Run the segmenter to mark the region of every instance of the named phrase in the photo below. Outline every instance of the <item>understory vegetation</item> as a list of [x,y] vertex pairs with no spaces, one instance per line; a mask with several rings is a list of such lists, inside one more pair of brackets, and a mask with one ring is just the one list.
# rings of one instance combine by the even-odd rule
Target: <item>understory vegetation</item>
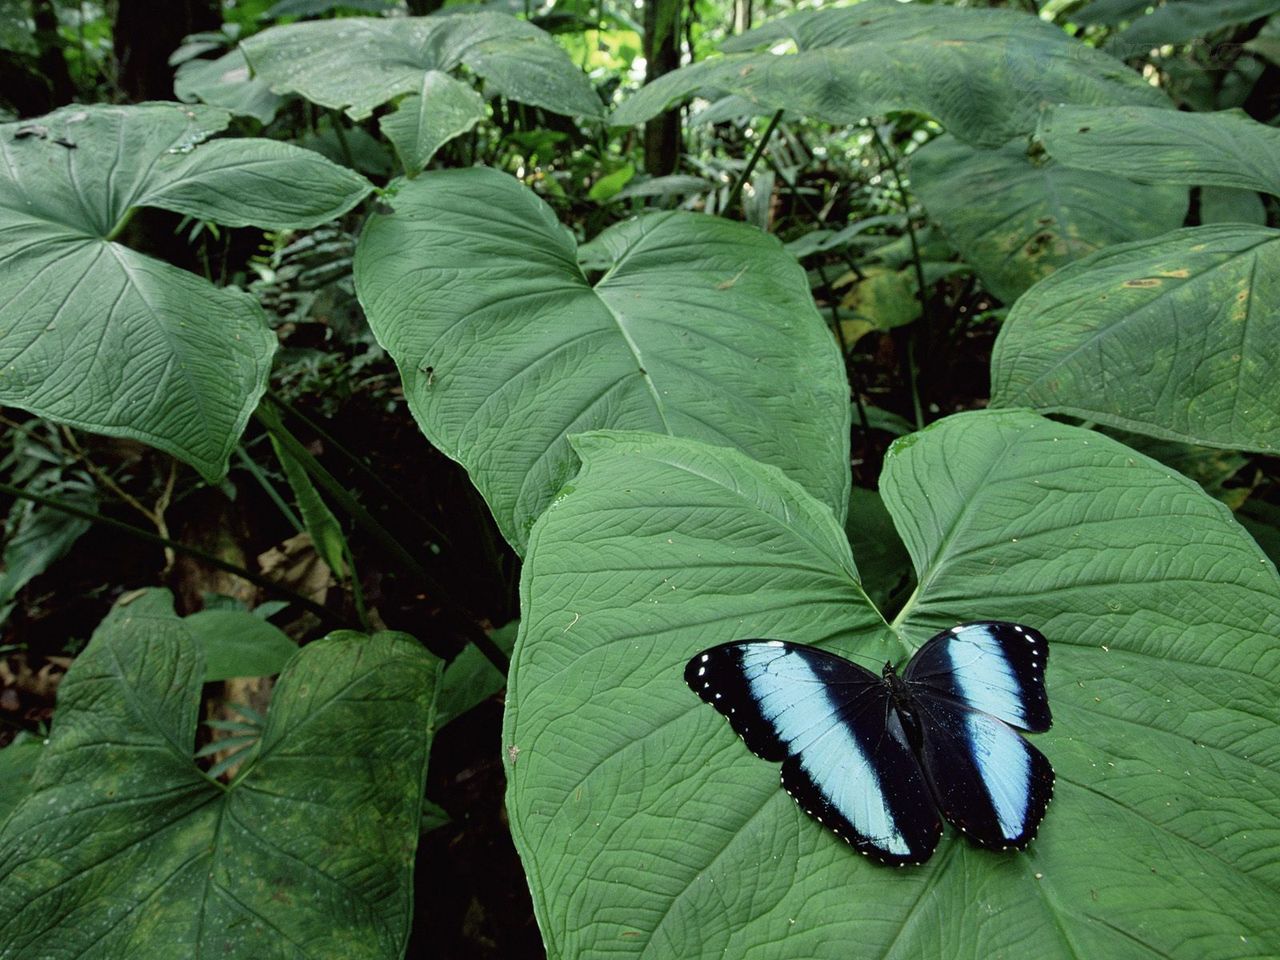
[[[487,0],[175,0],[162,16],[140,1],[0,0],[0,960],[154,958],[833,958],[858,957],[1231,958],[1280,956],[1280,128],[1280,3],[1275,0],[771,0]],[[1048,639],[1053,730],[1035,739],[1057,771],[1054,803],[1027,852],[982,852],[950,832],[926,865],[893,871],[857,856],[800,810],[681,678],[689,657],[720,642],[770,637],[823,646],[877,669],[959,622],[996,619],[1031,625]]]

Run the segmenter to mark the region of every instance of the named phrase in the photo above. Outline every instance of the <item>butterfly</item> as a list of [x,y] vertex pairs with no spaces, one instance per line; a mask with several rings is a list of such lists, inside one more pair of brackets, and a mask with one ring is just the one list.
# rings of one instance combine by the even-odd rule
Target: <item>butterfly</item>
[[1049,652],[1045,637],[1030,627],[995,620],[958,625],[935,635],[918,650],[900,674],[887,662],[880,677],[863,667],[815,647],[777,640],[747,640],[715,646],[690,659],[684,680],[705,701],[715,707],[759,758],[782,763],[781,784],[805,811],[865,855],[881,863],[900,866],[927,862],[941,838],[943,817],[980,847],[997,850],[1025,849],[1035,834],[1053,793],[1054,773],[1048,759],[1016,731],[1043,732],[1052,725],[1043,676]]

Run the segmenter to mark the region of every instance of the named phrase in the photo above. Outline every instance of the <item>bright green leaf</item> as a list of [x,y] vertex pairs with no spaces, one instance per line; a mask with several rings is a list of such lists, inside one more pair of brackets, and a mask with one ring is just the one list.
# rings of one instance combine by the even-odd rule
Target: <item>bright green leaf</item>
[[184,622],[131,605],[113,611],[63,680],[53,731],[27,796],[0,833],[0,941],[12,957],[61,956],[103,960],[201,956],[268,960],[300,957],[401,960],[409,930],[414,852],[418,837],[438,663],[406,635],[336,633],[301,650],[278,681],[260,745],[231,787],[207,779],[192,760],[204,664]]
[[[365,119],[379,106],[404,94],[423,95],[425,72],[447,72],[462,65],[485,80],[490,92],[566,115],[598,118],[603,108],[588,79],[551,37],[531,24],[502,13],[477,13],[415,18],[344,18],[274,26],[241,42],[252,70],[278,93],[295,92],[323,106],[345,110],[352,119]],[[457,92],[443,86],[427,92],[447,95],[449,112],[458,110]],[[430,110],[430,98],[420,109]]]
[[270,676],[279,673],[298,649],[296,644],[278,628],[250,612],[241,610],[205,610],[183,618],[183,623],[203,652],[205,666],[204,683],[240,677]]
[[775,239],[738,223],[688,212],[661,213],[613,226],[592,243],[611,268],[592,286],[577,265],[577,245],[546,204],[512,178],[491,169],[431,171],[399,187],[388,212],[372,216],[357,248],[355,271],[358,292],[373,331],[398,364],[410,408],[431,443],[466,466],[510,543],[522,550],[532,523],[577,469],[567,435],[604,427],[640,428],[737,446],[804,483],[842,518],[847,507],[849,419],[847,385],[836,345],[813,304],[803,272]]
[[[1026,139],[1014,141],[996,150],[979,150],[944,134],[911,156],[912,184],[930,214],[938,222],[963,258],[973,266],[989,290],[1009,304],[1036,282],[1062,266],[1108,245],[1155,236],[1181,227],[1188,205],[1188,189],[1178,185],[1144,185],[1116,176],[1103,177],[1051,161],[1037,162],[1028,157]],[[1173,112],[1152,109],[1153,115]]]
[[1158,106],[1168,101],[1116,60],[1083,45],[1050,23],[1014,11],[962,9],[871,0],[854,6],[801,12],[780,18],[725,44],[725,51],[750,50],[767,44],[794,43],[799,52],[736,54],[703,61],[662,76],[623,102],[609,120],[615,127],[640,123],[704,89],[734,93],[758,105],[762,114],[779,110],[835,124],[850,124],[891,111],[912,111],[933,117],[960,140],[992,148],[1034,130],[1041,106],[1056,102],[1104,104],[1137,103]]
[[616,196],[629,183],[636,173],[634,164],[629,163],[616,170],[599,178],[592,186],[588,193],[588,198],[597,202],[604,202]]
[[[844,538],[827,510],[781,475],[730,450],[639,434],[592,434],[578,439],[583,472],[534,527],[521,585],[523,619],[508,691],[503,751],[509,778],[508,809],[550,956],[598,957],[603,943],[617,956],[789,960],[799,957],[1016,957],[1033,941],[1036,957],[1204,960],[1273,956],[1280,948],[1273,919],[1280,883],[1274,826],[1280,819],[1280,646],[1280,577],[1226,510],[1187,479],[1103,436],[1020,412],[984,411],[954,416],[893,445],[880,489],[915,563],[919,587],[890,633],[864,596]],[[682,667],[699,649],[736,638],[773,637],[824,645],[876,666],[960,620],[1014,619],[1043,629],[1053,648],[1047,676],[1055,729],[1034,739],[1058,770],[1056,798],[1028,853],[977,851],[952,831],[926,866],[892,871],[861,858],[799,809],[778,786],[778,769],[751,756],[723,720],[684,687]]]
[[1098,107],[1058,106],[1046,112],[1038,133],[1052,157],[1069,166],[1104,173],[1111,177],[1126,177],[1157,182],[1232,187],[1280,195],[1280,130],[1264,125],[1237,111],[1198,113],[1136,107]]
[[1242,225],[1188,228],[1157,239],[1111,247],[1061,270],[1035,287],[1014,304],[998,338],[992,355],[992,403],[998,406],[1030,406],[1044,411],[1065,413],[1152,436],[1218,447],[1273,452],[1280,450],[1280,398],[1275,387],[1280,376],[1280,231]]

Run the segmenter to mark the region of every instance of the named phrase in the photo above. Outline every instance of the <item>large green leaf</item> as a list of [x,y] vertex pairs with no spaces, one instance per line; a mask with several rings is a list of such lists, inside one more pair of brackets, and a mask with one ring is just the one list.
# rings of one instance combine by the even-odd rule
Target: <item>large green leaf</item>
[[1180,227],[1187,212],[1188,189],[1174,185],[1144,185],[1115,176],[1105,178],[1047,160],[1028,157],[1026,140],[1016,140],[996,150],[975,149],[945,134],[912,155],[912,184],[931,216],[938,221],[962,257],[976,269],[989,290],[1009,304],[1037,281],[1062,266],[1108,245],[1155,236]]
[[803,272],[775,239],[749,227],[700,214],[664,213],[618,224],[593,241],[597,261],[612,263],[601,279],[590,284],[577,263],[577,244],[546,204],[519,182],[492,169],[431,171],[402,186],[391,201],[394,211],[372,216],[358,246],[355,263],[356,289],[377,338],[397,362],[410,408],[431,443],[466,466],[510,543],[522,550],[532,523],[577,468],[566,435],[604,427],[645,429],[735,446],[786,471],[844,517],[849,489],[847,384],[837,348],[814,307]]
[[1064,269],[1034,287],[1014,305],[998,337],[992,357],[992,403],[998,406],[1030,406],[1046,411],[1066,413],[1140,433],[1216,447],[1274,452],[1280,447],[1280,231],[1238,224],[1184,229],[1161,238],[1109,248]]
[[1050,155],[1064,164],[1109,175],[1167,183],[1232,187],[1280,195],[1280,130],[1258,123],[1239,111],[1200,113],[1133,107],[1095,107],[1059,106],[1045,112],[1038,133]]
[[269,124],[274,118],[282,99],[261,79],[252,78],[242,50],[237,47],[214,59],[190,59],[179,66],[174,77],[174,91],[177,98],[188,102],[201,101],[208,104],[225,108],[235,114],[253,117],[263,124]]
[[469,86],[446,75],[461,66],[484,79],[488,90],[518,101],[572,116],[599,117],[603,105],[586,77],[554,39],[530,23],[499,13],[477,13],[417,18],[347,18],[291,24],[268,29],[241,42],[254,73],[278,93],[295,92],[323,106],[344,110],[355,120],[366,118],[379,106],[406,95],[395,114],[382,122],[410,172],[416,172],[440,145],[487,115],[484,102]]
[[400,960],[407,940],[412,893],[411,883],[439,664],[405,634],[335,634],[300,651],[281,677],[257,752],[230,787],[207,778],[191,759],[203,671],[202,657],[179,619],[150,602],[116,609],[69,671],[61,687],[51,742],[42,755],[29,793],[0,833],[0,954],[8,958],[91,957],[95,960],[221,957],[254,960],[312,958]]
[[[1280,944],[1273,917],[1280,898],[1280,741],[1280,577],[1226,509],[1181,476],[1108,438],[1022,412],[986,411],[951,417],[891,448],[880,489],[915,562],[920,586],[890,629],[862,594],[847,542],[827,511],[778,473],[732,451],[640,434],[593,434],[578,439],[583,473],[534,528],[521,586],[524,618],[512,670],[503,745],[509,780],[508,807],[550,956],[723,958],[1018,956],[1057,958],[1229,958],[1275,956]],[[1042,629],[1052,646],[1047,682],[1056,726],[1035,740],[1057,768],[1057,797],[1028,853],[979,852],[950,832],[931,861],[918,869],[888,870],[860,857],[798,809],[778,786],[778,768],[750,756],[725,722],[684,687],[685,661],[706,646],[740,638],[771,637],[818,643],[876,665],[958,621],[990,617],[1018,620]]]
[[766,113],[781,109],[836,124],[846,124],[889,111],[906,110],[930,115],[962,141],[993,148],[1034,130],[1041,106],[1055,102],[1098,104],[1136,103],[1157,106],[1168,101],[1117,61],[1075,41],[1053,25],[1022,13],[870,0],[856,6],[791,14],[724,45],[726,50],[748,50],[766,44],[794,43],[798,52],[736,54],[705,61],[664,75],[623,102],[609,122],[620,127],[641,122],[702,90],[717,90],[742,96]]
[[139,106],[72,106],[27,123],[0,125],[0,403],[24,408],[50,419],[100,433],[141,439],[186,460],[212,480],[225,472],[228,455],[265,386],[276,341],[257,302],[238,290],[217,288],[203,279],[116,243],[113,239],[135,206],[159,207],[227,224],[276,228],[312,226],[349,210],[372,189],[367,180],[308,151],[267,140],[203,141],[226,127],[231,116],[221,108],[147,103]]
[[1280,0],[1171,0],[1163,5],[1157,5],[1149,14],[1136,18],[1127,28],[1108,39],[1106,46],[1108,51],[1125,58],[1146,56],[1154,47],[1183,43],[1211,35],[1234,25],[1245,23],[1280,12]]

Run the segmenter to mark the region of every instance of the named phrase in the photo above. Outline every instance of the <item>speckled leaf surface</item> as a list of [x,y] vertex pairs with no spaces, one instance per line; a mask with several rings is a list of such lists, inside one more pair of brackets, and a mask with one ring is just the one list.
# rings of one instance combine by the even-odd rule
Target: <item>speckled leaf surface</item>
[[347,211],[371,190],[367,181],[309,151],[265,140],[203,141],[227,127],[231,115],[218,108],[172,104],[134,106],[74,106],[29,122],[0,125],[0,402],[91,431],[143,440],[192,464],[210,479],[224,474],[229,453],[266,384],[276,341],[257,302],[239,290],[218,288],[203,279],[112,240],[132,208],[151,205],[231,225],[310,227]]
[[1185,229],[1157,239],[1109,248],[1066,268],[1034,287],[1014,305],[999,335],[992,355],[992,402],[998,406],[1030,406],[1044,411],[1065,413],[1162,438],[1219,447],[1276,452],[1280,444],[1280,231],[1237,224]]
[[[503,741],[511,821],[550,956],[792,959],[866,957],[1229,958],[1270,956],[1280,948],[1272,917],[1280,895],[1280,708],[1280,580],[1271,564],[1225,509],[1188,480],[1106,437],[1018,411],[985,411],[950,417],[892,447],[879,487],[918,570],[919,588],[890,627],[864,597],[848,543],[828,512],[777,471],[694,441],[604,432],[577,438],[583,471],[534,528],[522,581],[523,621],[512,668]],[[799,810],[778,786],[778,767],[752,757],[723,720],[684,687],[686,659],[709,645],[741,638],[772,637],[815,643],[871,663],[900,658],[940,628],[988,616],[1033,624],[1051,639],[1048,685],[1055,728],[1034,740],[1058,769],[1056,798],[1028,853],[995,854],[974,849],[950,832],[926,866],[893,871],[862,858]]]
[[996,150],[977,149],[944,134],[913,154],[910,166],[914,190],[964,259],[974,267],[989,290],[1008,303],[1058,268],[1108,245],[1156,236],[1182,226],[1190,194],[1185,186],[1141,184],[1115,176],[1103,177],[1046,160],[1029,159],[1026,139],[1016,140]]
[[241,42],[253,71],[278,93],[293,92],[324,106],[344,110],[355,120],[366,118],[379,106],[406,94],[420,95],[425,72],[446,72],[462,65],[485,80],[491,92],[566,115],[598,117],[603,107],[588,79],[552,37],[531,24],[502,13],[477,13],[415,18],[352,17],[271,27]]
[[173,613],[148,602],[114,611],[63,680],[51,740],[40,759],[29,793],[0,833],[0,957],[182,960],[197,957],[261,960],[308,958],[400,960],[407,939],[412,893],[411,883],[439,663],[406,635],[336,633],[301,650],[281,675],[257,753],[230,787],[205,778],[192,759],[203,671],[202,657]]
[[1255,121],[1240,111],[1201,113],[1133,107],[1095,107],[1061,106],[1047,110],[1038,131],[1049,153],[1063,163],[1081,169],[1163,183],[1231,187],[1280,195],[1280,130]]
[[[621,127],[641,122],[704,89],[736,94],[768,113],[779,109],[831,123],[847,124],[890,111],[912,111],[931,116],[962,141],[993,148],[1035,129],[1038,114],[1044,103],[1137,104],[1160,106],[1168,101],[1117,61],[1078,42],[1047,22],[1015,11],[962,9],[872,0],[854,6],[791,14],[724,44],[728,56],[700,62],[660,77],[623,102],[609,120]],[[795,53],[735,53],[782,43],[795,44]]]
[[431,171],[402,186],[389,202],[393,211],[372,216],[358,245],[355,264],[357,291],[375,335],[397,362],[411,410],[428,440],[466,467],[510,543],[522,550],[533,522],[578,466],[567,435],[599,428],[647,429],[737,447],[788,472],[844,518],[849,489],[847,384],[837,347],[813,304],[804,273],[774,238],[741,224],[690,212],[663,213],[614,225],[595,246],[613,265],[592,284],[577,263],[577,244],[547,205],[519,182],[492,169]]

